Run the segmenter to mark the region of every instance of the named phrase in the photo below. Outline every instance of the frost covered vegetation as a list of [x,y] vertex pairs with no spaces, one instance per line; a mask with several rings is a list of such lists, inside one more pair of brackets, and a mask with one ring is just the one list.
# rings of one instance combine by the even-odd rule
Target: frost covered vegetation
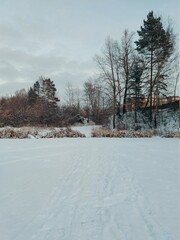
[[118,138],[140,138],[144,137],[148,138],[153,136],[152,132],[143,132],[131,131],[109,130],[111,129],[98,128],[100,129],[96,129],[92,131],[92,137],[101,137]]
[[151,126],[149,122],[148,121],[148,117],[147,113],[143,114],[139,112],[137,114],[137,118],[138,120],[136,124],[133,120],[134,112],[128,112],[125,114],[120,118],[116,118],[116,123],[117,129],[122,130],[134,130],[143,132],[146,131],[150,131],[154,133],[155,134],[161,134],[159,135],[170,133],[178,133],[179,131],[179,111],[173,111],[175,110],[168,108],[170,109],[159,110],[158,113],[157,117],[158,121],[158,127],[156,128],[151,128]]
[[62,129],[52,128],[17,128],[8,127],[0,129],[0,138],[12,138],[16,139],[33,138],[60,138],[69,137],[73,138],[84,137],[86,136],[84,134],[79,132],[79,131],[72,130],[71,128]]
[[30,126],[46,126],[63,127],[72,125],[78,121],[84,123],[83,119],[92,120],[95,124],[108,125],[110,121],[110,128],[116,129],[145,131],[154,130],[160,134],[165,133],[178,132],[179,124],[179,103],[180,99],[176,95],[179,78],[178,59],[178,53],[176,45],[176,37],[172,25],[166,22],[151,11],[139,29],[136,42],[134,34],[130,32],[126,29],[123,33],[120,41],[114,40],[110,37],[106,39],[103,50],[94,57],[98,70],[98,74],[93,78],[86,80],[82,89],[73,88],[73,86],[68,82],[65,92],[65,98],[60,101],[55,84],[51,78],[41,77],[27,90],[21,90],[17,92],[13,96],[0,98],[0,127],[9,126],[15,127]]
[[54,127],[48,128],[27,127],[17,128],[9,127],[1,128],[0,131],[0,139],[23,139],[30,138],[28,139],[37,138],[35,139],[44,138],[82,138],[86,137],[103,138],[150,138],[157,135],[166,138],[178,138],[180,137],[180,133],[178,131],[173,133],[173,132],[157,134],[156,132],[152,131],[146,131],[124,130],[120,130],[116,129],[112,130],[107,128],[95,126],[76,126],[78,127],[73,127],[73,129],[69,128],[52,128]]
[[[132,131],[127,130],[126,131],[118,130],[112,130],[104,128],[100,128],[98,129],[94,129],[92,132],[92,137],[96,137],[101,138],[101,137],[116,138],[149,138],[153,136],[158,135],[152,131],[143,131],[143,132],[131,130]],[[180,138],[180,134],[179,132],[175,132],[175,133],[158,134],[160,136],[166,138]]]

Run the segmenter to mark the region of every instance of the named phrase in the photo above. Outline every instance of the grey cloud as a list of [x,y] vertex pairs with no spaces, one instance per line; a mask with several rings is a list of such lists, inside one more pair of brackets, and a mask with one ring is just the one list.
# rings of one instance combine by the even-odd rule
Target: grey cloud
[[[95,53],[99,52],[107,35],[109,35],[116,39],[120,39],[122,30],[127,27],[133,28],[133,30],[139,29],[141,23],[143,19],[147,14],[147,10],[142,3],[142,1],[136,2],[131,0],[129,4],[121,0],[39,0],[1,0],[0,17],[0,95],[6,91],[10,91],[29,86],[41,75],[50,77],[57,83],[57,88],[62,89],[67,81],[77,86],[81,85],[83,81],[93,74],[95,70],[95,65],[91,59]],[[162,9],[162,4],[156,3],[156,8]],[[174,10],[171,3],[165,0],[166,4]],[[147,3],[153,6],[153,0]]]
[[3,65],[5,66],[1,66],[0,69],[0,82],[3,81],[4,83],[7,82],[11,82],[10,79],[18,79],[21,75],[20,71],[11,64],[9,63],[5,64]]
[[8,88],[6,87],[11,85],[10,91],[18,86],[14,83],[22,82],[21,88],[32,85],[38,78],[40,76],[51,77],[57,84],[57,88],[62,89],[65,85],[66,82],[73,82],[77,86],[81,85],[86,78],[93,73],[94,69],[94,64],[91,60],[85,61],[72,60],[66,57],[61,56],[52,54],[51,53],[38,55],[34,54],[31,54],[21,50],[6,48],[0,48],[0,55],[1,56],[0,63],[0,83],[1,85],[0,92],[2,95],[2,85],[4,90]]
[[5,96],[14,95],[15,92],[20,90],[23,89],[27,89],[31,86],[30,84],[26,82],[22,84],[21,82],[8,82],[8,83],[0,85],[0,96]]
[[22,46],[22,43],[23,35],[16,29],[10,24],[1,22],[0,25],[0,47],[2,48],[6,47],[5,48],[10,46],[14,46],[19,47],[17,46]]

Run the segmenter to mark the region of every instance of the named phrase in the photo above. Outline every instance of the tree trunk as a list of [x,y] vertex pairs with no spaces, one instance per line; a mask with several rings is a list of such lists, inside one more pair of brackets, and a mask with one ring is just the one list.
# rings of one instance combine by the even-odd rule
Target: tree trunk
[[150,123],[152,123],[152,100],[153,86],[153,50],[151,50],[151,63],[150,61],[151,66],[150,81]]
[[176,78],[175,86],[174,91],[174,112],[175,110],[175,103],[176,91],[179,78],[179,72]]
[[155,101],[156,105],[155,112],[154,127],[155,128],[157,128],[157,118],[158,112],[159,98],[159,81],[160,73],[160,69],[159,60],[158,63],[158,71],[156,83],[156,97]]
[[135,102],[134,110],[135,114],[135,123],[137,123],[137,103],[138,99],[137,101],[138,97],[137,92],[137,87],[136,89]]
[[[127,113],[126,112],[126,107],[127,97],[127,93],[128,87],[127,89],[127,84],[126,85],[124,94],[123,105],[123,114]],[[125,81],[127,82],[127,80]]]
[[113,99],[113,129],[115,129],[116,125],[116,88],[114,85],[113,92],[113,96],[114,94]]

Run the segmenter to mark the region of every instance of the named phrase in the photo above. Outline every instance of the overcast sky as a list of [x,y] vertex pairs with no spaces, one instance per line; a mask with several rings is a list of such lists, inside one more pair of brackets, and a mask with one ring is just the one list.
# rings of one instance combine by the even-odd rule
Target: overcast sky
[[156,14],[172,18],[176,31],[180,30],[179,23],[179,10],[180,12],[179,0],[82,0],[0,0],[0,95],[4,95],[13,93],[17,90],[24,88],[27,89],[41,76],[50,77],[55,83],[59,93],[61,95],[65,87],[67,82],[71,82],[74,87],[78,87],[96,71],[95,63],[93,61],[93,56],[101,50],[105,39],[108,35],[117,40],[121,38],[123,30],[127,28],[131,31],[138,31],[149,11],[153,10]]

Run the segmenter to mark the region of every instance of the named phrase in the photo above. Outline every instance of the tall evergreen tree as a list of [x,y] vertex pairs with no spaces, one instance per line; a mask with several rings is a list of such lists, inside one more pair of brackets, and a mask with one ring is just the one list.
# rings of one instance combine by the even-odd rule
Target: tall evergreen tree
[[33,86],[34,93],[35,93],[38,98],[40,95],[40,85],[39,81],[36,81]]
[[[150,111],[150,122],[152,122],[152,115],[153,97],[153,93],[155,89],[155,94],[158,99],[159,85],[163,86],[166,91],[166,85],[162,83],[165,78],[162,73],[162,70],[165,64],[170,56],[172,52],[173,46],[173,44],[171,40],[171,36],[169,31],[164,29],[160,17],[155,17],[153,13],[153,11],[151,11],[147,16],[147,20],[144,20],[144,26],[140,28],[142,30],[138,31],[139,39],[139,40],[135,42],[137,46],[137,50],[139,53],[144,55],[149,63],[150,67],[149,66],[150,72],[150,78],[148,82],[149,84],[149,89]],[[157,103],[157,98],[156,101]]]
[[28,92],[28,101],[30,104],[31,105],[32,105],[36,102],[37,96],[33,88],[31,87]]
[[32,105],[36,103],[34,102],[36,102],[40,95],[40,85],[38,81],[36,81],[33,86],[33,87],[30,88],[28,92],[28,100],[31,106]]
[[56,119],[56,115],[58,110],[58,104],[56,104],[60,101],[59,99],[56,95],[56,90],[57,92],[54,82],[49,78],[45,78],[41,77],[39,82],[40,84],[40,97],[44,103],[46,107],[46,110],[42,121],[46,123],[51,122],[52,122]]
[[142,90],[143,86],[142,87],[143,82],[142,79],[142,75],[144,70],[144,66],[143,62],[139,59],[136,59],[135,63],[134,63],[131,75],[130,85],[129,89],[131,98],[133,100],[134,106],[135,119],[135,123],[137,123],[137,113],[141,104],[141,102],[143,98],[143,94]]
[[54,83],[50,78],[46,78],[40,77],[39,80],[34,83],[33,87],[30,88],[28,92],[28,101],[32,108],[38,108],[39,116],[40,114],[41,123],[52,123],[56,121],[58,110],[58,104],[56,104],[60,101],[58,98],[56,94],[56,90],[57,91]]

